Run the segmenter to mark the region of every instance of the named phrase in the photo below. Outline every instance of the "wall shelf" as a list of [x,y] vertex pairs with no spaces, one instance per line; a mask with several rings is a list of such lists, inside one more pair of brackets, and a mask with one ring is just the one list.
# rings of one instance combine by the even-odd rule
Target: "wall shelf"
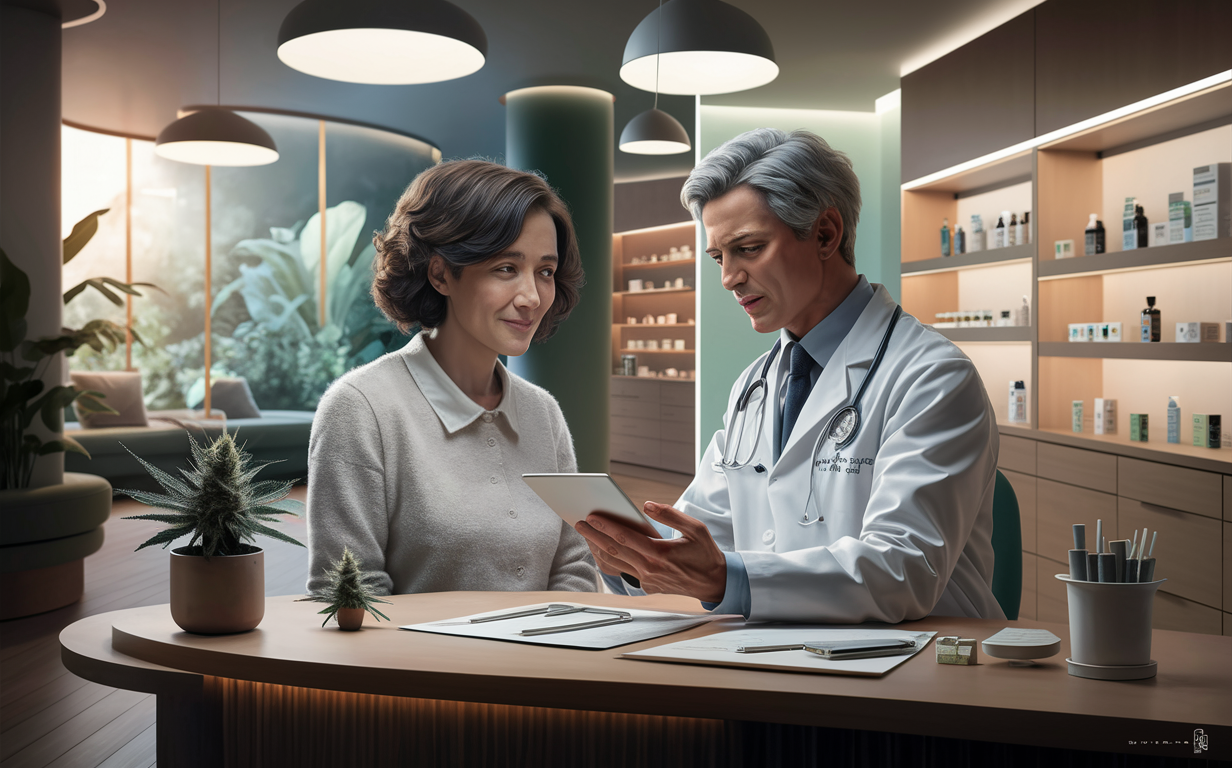
[[619,351],[623,354],[634,354],[634,355],[647,353],[660,354],[692,354],[696,351],[693,349],[675,350],[677,349],[645,349],[623,348]]
[[1207,263],[1232,262],[1232,238],[1222,238],[1213,240],[1172,244],[1148,248],[1078,257],[1059,260],[1041,260],[1038,269],[1040,280],[1045,280],[1101,274],[1108,274]]
[[1179,343],[1171,342],[1153,343],[1131,342],[1041,342],[1039,346],[1039,356],[1044,357],[1181,361],[1214,362],[1232,362],[1232,343]]
[[691,266],[696,264],[696,258],[691,258],[687,259],[681,259],[655,262],[633,263],[625,263],[620,266],[625,270],[652,269],[674,266]]
[[945,328],[937,328],[938,332],[951,341],[958,342],[1033,342],[1033,329],[1029,326],[1012,326],[1008,327]]
[[613,295],[622,296],[657,295],[676,293],[692,292],[695,290],[691,287],[686,287],[682,288],[668,288],[646,289],[639,291],[616,291]]
[[904,277],[918,273],[932,273],[992,266],[999,266],[1015,263],[1029,263],[1035,250],[1035,244],[1028,244],[967,253],[949,257],[940,257],[916,261],[902,262],[901,272]]
[[[1098,435],[1053,429],[1037,429],[1008,425],[999,425],[1000,434],[1082,449],[1095,450],[1106,453],[1200,470],[1227,474],[1232,473],[1232,448],[1209,449],[1195,446],[1187,443],[1171,444],[1157,438],[1145,443],[1129,441],[1128,435]],[[1158,428],[1152,423],[1152,433]],[[1166,426],[1160,425],[1165,433]]]

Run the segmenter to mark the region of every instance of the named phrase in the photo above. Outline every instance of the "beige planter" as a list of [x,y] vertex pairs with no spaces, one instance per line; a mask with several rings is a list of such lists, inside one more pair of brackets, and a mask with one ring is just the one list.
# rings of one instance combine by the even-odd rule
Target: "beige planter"
[[207,559],[203,556],[183,554],[184,547],[172,550],[170,565],[170,603],[173,620],[185,631],[201,634],[224,634],[245,632],[257,627],[264,615],[264,552],[259,548],[253,553],[230,556],[213,556]]
[[341,608],[336,612],[336,616],[339,627],[343,630],[352,631],[360,629],[364,620],[364,614],[367,612],[362,608]]

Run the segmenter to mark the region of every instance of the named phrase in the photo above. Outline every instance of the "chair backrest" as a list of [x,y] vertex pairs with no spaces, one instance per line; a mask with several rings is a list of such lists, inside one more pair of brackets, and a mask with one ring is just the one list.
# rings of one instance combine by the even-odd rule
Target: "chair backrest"
[[992,539],[995,558],[992,591],[1007,618],[1013,620],[1018,618],[1022,592],[1022,546],[1020,512],[1015,492],[1007,478],[997,469],[993,503],[994,525]]

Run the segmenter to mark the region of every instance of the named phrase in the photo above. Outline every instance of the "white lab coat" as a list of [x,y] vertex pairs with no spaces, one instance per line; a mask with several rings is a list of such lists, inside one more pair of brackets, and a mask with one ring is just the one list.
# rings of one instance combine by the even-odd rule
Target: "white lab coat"
[[[854,441],[837,453],[828,438],[814,457],[816,438],[854,396],[870,366],[896,304],[881,285],[818,378],[777,463],[772,460],[774,396],[787,369],[780,352],[767,375],[771,395],[755,457],[744,468],[715,470],[726,435],[716,431],[702,457],[694,480],[677,503],[678,509],[704,522],[722,550],[739,552],[747,568],[751,598],[750,619],[833,623],[898,622],[934,615],[1004,618],[992,592],[992,504],[999,442],[995,416],[972,362],[940,334],[905,313],[899,319],[880,366],[861,399],[861,424]],[[737,398],[762,370],[765,354],[748,367],[732,388],[724,424],[730,425]],[[800,526],[809,490],[811,460],[822,460],[814,473],[810,520],[822,514],[824,522]],[[744,447],[757,425],[754,396]]]

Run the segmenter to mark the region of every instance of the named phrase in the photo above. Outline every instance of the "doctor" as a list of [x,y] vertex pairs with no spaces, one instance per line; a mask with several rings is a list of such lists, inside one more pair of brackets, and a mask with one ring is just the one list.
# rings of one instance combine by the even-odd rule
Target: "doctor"
[[758,332],[778,334],[773,348],[753,362],[733,385],[723,425],[706,448],[695,477],[674,507],[649,501],[644,508],[665,538],[653,538],[596,513],[577,525],[614,592],[683,594],[698,598],[717,613],[741,613],[748,619],[831,623],[898,622],[934,615],[1004,618],[993,595],[992,502],[999,440],[993,412],[973,363],[947,339],[901,311],[883,286],[870,284],[854,267],[854,241],[860,206],[859,184],[848,159],[813,133],[758,129],[734,138],[708,155],[692,172],[682,190],[682,201],[705,226],[708,255],[720,265],[722,280]]

